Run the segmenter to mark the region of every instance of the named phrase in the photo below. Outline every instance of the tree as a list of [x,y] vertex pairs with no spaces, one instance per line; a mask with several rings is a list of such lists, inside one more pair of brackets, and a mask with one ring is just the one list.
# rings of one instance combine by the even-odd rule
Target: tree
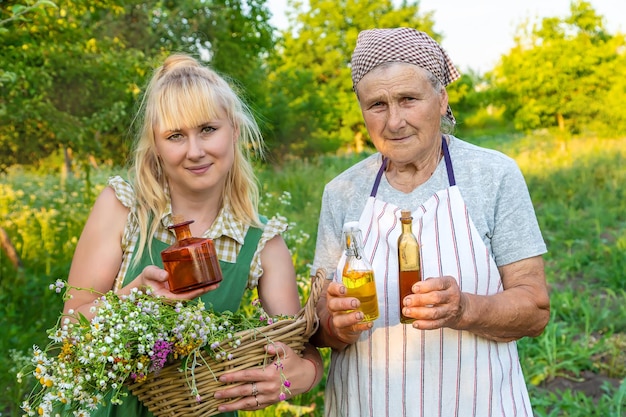
[[349,64],[359,31],[367,28],[406,26],[426,31],[436,38],[440,37],[433,32],[432,13],[421,15],[418,4],[405,1],[397,8],[390,0],[310,0],[307,4],[298,0],[289,0],[291,26],[284,32],[278,48],[279,54],[271,59],[270,87],[272,94],[265,106],[272,109],[268,123],[274,134],[268,140],[271,147],[280,150],[283,155],[289,153],[305,156],[326,151],[333,151],[342,146],[358,151],[362,149],[366,134],[359,107],[353,92]]
[[[95,161],[109,160],[123,164],[129,148],[128,130],[139,94],[154,65],[172,51],[186,51],[212,64],[217,70],[233,76],[233,83],[258,87],[264,77],[261,71],[263,58],[272,47],[274,42],[265,0],[196,0],[183,2],[154,0],[148,2],[136,0],[59,0],[56,8],[38,8],[27,17],[14,18],[16,3],[8,0],[0,5],[0,21],[6,21],[5,28],[0,34],[0,45],[4,53],[0,56],[0,67],[4,72],[0,84],[0,171],[15,163],[33,163],[56,151],[70,150],[84,162],[89,156]],[[265,91],[259,87],[251,90],[252,97]]]
[[[625,83],[621,74],[626,62],[624,35],[612,36],[606,32],[602,17],[598,15],[587,1],[576,1],[570,5],[571,15],[564,19],[544,18],[539,25],[534,25],[528,34],[522,30],[517,34],[515,47],[500,62],[493,74],[494,86],[500,93],[501,102],[506,106],[518,129],[530,129],[556,127],[562,132],[576,133],[593,125],[598,126],[597,121],[607,119],[608,112],[617,110],[608,108],[605,103],[607,99],[624,93]],[[619,111],[623,121],[625,112]]]

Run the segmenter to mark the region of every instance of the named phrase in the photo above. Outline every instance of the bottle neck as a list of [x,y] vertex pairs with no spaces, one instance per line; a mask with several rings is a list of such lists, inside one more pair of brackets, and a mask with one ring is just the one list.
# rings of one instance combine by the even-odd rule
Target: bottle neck
[[191,221],[187,221],[169,226],[168,229],[174,229],[177,241],[192,237],[189,224],[193,223],[193,220],[189,220]]
[[354,256],[360,259],[361,258],[362,246],[360,235],[360,233],[356,232],[346,233],[345,239],[346,241],[346,256]]
[[402,224],[402,233],[412,233],[412,224],[410,220],[408,221],[404,221],[403,219]]
[[186,226],[175,228],[176,239],[179,241],[188,238],[192,237],[191,234],[190,229],[188,225],[184,225]]

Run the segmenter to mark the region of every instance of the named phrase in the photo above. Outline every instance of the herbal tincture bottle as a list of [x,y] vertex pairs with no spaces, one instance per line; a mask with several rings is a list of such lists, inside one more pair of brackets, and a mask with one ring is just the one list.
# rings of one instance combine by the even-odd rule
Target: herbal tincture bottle
[[419,246],[416,238],[412,231],[412,217],[410,211],[402,210],[400,219],[402,227],[402,231],[398,239],[399,283],[400,309],[400,321],[403,323],[412,323],[414,319],[406,317],[402,314],[403,302],[404,297],[412,293],[411,289],[414,284],[421,280]]
[[343,268],[342,277],[342,281],[346,288],[348,296],[358,298],[361,304],[359,310],[363,312],[364,316],[363,322],[373,321],[379,317],[378,303],[373,268],[367,259],[363,254],[362,240],[361,233],[358,222],[349,222],[344,224],[343,229],[343,234],[345,246],[346,261]]
[[177,241],[172,245],[161,252],[161,256],[165,270],[169,273],[168,281],[171,293],[180,293],[222,282],[223,277],[212,239],[192,237],[189,226],[194,220],[179,222],[167,228],[174,229]]

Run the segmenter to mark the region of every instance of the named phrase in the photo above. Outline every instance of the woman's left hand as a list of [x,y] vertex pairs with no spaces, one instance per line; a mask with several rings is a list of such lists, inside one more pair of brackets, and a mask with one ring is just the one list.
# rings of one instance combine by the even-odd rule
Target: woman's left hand
[[431,330],[445,327],[454,328],[460,319],[463,309],[463,295],[461,292],[456,280],[450,276],[431,278],[419,282],[413,285],[412,289],[413,293],[405,297],[403,301],[403,314],[408,317],[415,319],[413,323],[414,328],[425,330]]
[[235,387],[222,389],[215,392],[215,398],[221,399],[242,397],[231,403],[219,405],[218,410],[224,412],[239,410],[244,410],[248,411],[261,409],[306,391],[311,388],[312,382],[317,376],[317,371],[312,360],[304,359],[298,355],[289,347],[282,343],[278,342],[266,346],[267,355],[279,357],[275,362],[264,367],[242,370],[224,374],[220,378],[220,382],[227,384],[241,383]]

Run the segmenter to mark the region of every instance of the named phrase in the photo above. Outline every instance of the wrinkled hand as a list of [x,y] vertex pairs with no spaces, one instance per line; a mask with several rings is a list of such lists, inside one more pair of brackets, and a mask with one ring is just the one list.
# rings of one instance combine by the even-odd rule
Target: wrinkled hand
[[356,298],[346,296],[347,290],[344,285],[336,282],[331,282],[328,286],[326,295],[327,299],[327,308],[331,318],[326,324],[330,326],[328,332],[336,337],[343,343],[352,344],[356,342],[362,332],[373,327],[373,322],[362,322],[364,315],[361,311],[355,310],[360,307],[360,301]]
[[146,266],[138,277],[143,286],[147,286],[151,287],[155,296],[161,296],[169,299],[180,300],[190,300],[198,297],[209,291],[216,290],[219,286],[220,283],[186,292],[175,294],[170,291],[168,280],[168,272],[154,265]]
[[[306,390],[307,384],[310,385],[311,375],[302,370],[311,366],[309,361],[301,358],[288,346],[280,342],[266,346],[265,348],[269,356],[278,356],[280,359],[272,364],[262,367],[258,367],[226,373],[219,377],[220,382],[227,384],[233,384],[234,386],[216,391],[214,397],[220,399],[238,399],[235,401],[226,403],[218,406],[218,411],[223,412],[242,410],[250,411],[260,409],[281,401]],[[284,398],[281,397],[283,382],[280,375],[281,369],[287,381]]]
[[446,327],[455,329],[460,320],[464,307],[465,299],[455,279],[450,276],[430,278],[412,285],[413,294],[407,296],[401,301],[403,304],[403,315],[416,319],[412,324],[415,329],[430,330]]

